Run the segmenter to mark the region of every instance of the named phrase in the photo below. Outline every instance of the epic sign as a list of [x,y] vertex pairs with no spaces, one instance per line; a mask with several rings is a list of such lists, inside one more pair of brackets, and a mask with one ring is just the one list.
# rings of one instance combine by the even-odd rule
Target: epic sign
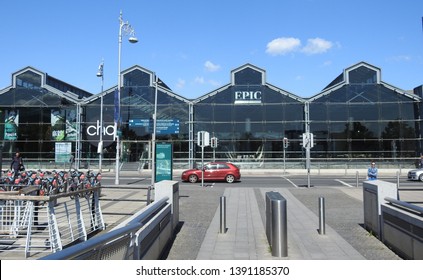
[[260,91],[235,91],[235,104],[260,104],[262,99],[262,92]]

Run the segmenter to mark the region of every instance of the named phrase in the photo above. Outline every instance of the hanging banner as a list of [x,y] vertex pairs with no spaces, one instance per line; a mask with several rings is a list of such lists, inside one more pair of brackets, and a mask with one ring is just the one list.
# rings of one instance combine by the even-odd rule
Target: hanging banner
[[52,109],[51,112],[51,128],[52,138],[50,139],[57,141],[61,141],[65,140],[66,121],[65,114],[65,110],[59,109]]
[[159,182],[163,180],[172,180],[173,170],[173,157],[172,144],[170,143],[156,143],[156,150],[155,148],[156,153],[155,158],[156,158],[155,163],[156,164],[155,171],[155,182]]
[[5,117],[4,136],[4,140],[17,140],[18,138],[17,134],[18,136],[19,116],[19,111],[17,110],[6,110],[5,113]]
[[65,140],[70,141],[76,141],[77,139],[77,126],[76,113],[76,109],[67,109],[66,112],[66,125]]
[[119,123],[120,119],[120,99],[119,90],[117,89],[115,89],[114,96],[114,121],[115,123]]
[[76,141],[77,137],[76,109],[51,109],[51,132],[52,134],[51,139],[55,141]]

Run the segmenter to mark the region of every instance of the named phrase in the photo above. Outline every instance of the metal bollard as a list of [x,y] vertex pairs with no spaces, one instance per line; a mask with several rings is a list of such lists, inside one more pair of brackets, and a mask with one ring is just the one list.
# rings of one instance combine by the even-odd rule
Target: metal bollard
[[151,204],[151,185],[149,185],[147,191],[147,205]]
[[322,235],[326,234],[325,233],[325,201],[324,197],[319,197],[319,233]]
[[265,198],[266,208],[266,235],[272,252],[272,256],[281,257],[288,257],[287,230],[287,201],[280,193],[271,191],[272,192],[266,192]]
[[287,234],[287,215],[286,200],[285,199],[281,200],[271,200],[272,215],[271,220],[272,218],[272,240],[271,244],[272,250],[272,256],[281,257],[288,257]]
[[226,233],[226,198],[227,197],[224,196],[220,197],[220,233]]

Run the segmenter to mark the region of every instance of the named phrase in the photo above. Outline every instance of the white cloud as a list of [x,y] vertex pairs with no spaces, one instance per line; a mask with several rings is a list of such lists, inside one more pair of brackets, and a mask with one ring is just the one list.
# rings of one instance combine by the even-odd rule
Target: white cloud
[[[273,40],[267,44],[266,53],[276,56],[277,55],[284,55],[290,53],[299,51],[300,52],[310,55],[324,53],[331,49],[335,45],[333,42],[320,38],[313,38],[307,40],[307,45],[302,48],[302,44],[300,39],[291,37],[282,37]],[[335,44],[339,46],[339,43]]]
[[299,39],[291,37],[282,37],[273,40],[267,44],[266,53],[276,56],[277,55],[284,55],[290,52],[293,52],[297,50],[301,46],[301,42]]
[[194,83],[199,84],[204,84],[204,78],[202,77],[197,77],[194,79]]
[[330,60],[323,62],[323,65],[322,66],[324,67],[332,65],[332,61]]
[[214,80],[209,80],[208,83],[213,86],[216,87],[221,85],[222,84],[218,81]]
[[307,44],[301,51],[307,54],[316,54],[323,53],[327,51],[333,47],[333,43],[329,41],[319,38],[312,38],[314,39],[309,39],[307,40]]
[[404,62],[411,61],[412,57],[408,55],[397,55],[399,56],[395,56],[388,58],[388,61],[400,62]]
[[212,72],[218,71],[220,69],[220,65],[217,65],[213,63],[210,61],[206,61],[204,65],[207,71]]
[[186,81],[182,79],[178,79],[176,86],[176,88],[181,89],[179,88],[184,88],[184,87],[186,83]]

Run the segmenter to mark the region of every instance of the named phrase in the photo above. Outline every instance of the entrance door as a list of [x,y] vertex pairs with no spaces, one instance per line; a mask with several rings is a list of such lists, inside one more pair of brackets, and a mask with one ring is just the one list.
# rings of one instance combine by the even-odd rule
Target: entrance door
[[135,142],[126,141],[122,141],[122,161],[125,162],[139,163],[148,162],[149,156],[149,143],[148,141],[142,142],[137,141]]

